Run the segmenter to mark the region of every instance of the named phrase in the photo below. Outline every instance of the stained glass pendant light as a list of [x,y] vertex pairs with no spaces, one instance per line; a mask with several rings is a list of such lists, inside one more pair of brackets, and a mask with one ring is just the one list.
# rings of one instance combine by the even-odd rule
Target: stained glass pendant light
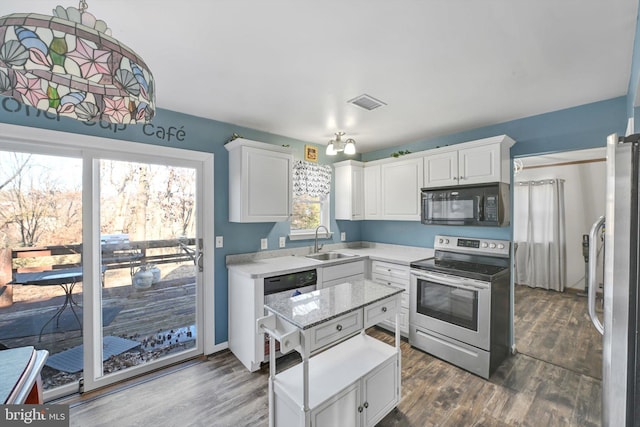
[[129,48],[110,36],[111,32],[106,23],[87,12],[87,2],[80,0],[78,8],[57,6],[52,16],[36,14],[12,14],[0,18],[0,94],[11,97],[24,104],[51,113],[84,121],[101,121],[126,124],[147,123],[153,118],[155,111],[155,92],[153,76],[142,58]]

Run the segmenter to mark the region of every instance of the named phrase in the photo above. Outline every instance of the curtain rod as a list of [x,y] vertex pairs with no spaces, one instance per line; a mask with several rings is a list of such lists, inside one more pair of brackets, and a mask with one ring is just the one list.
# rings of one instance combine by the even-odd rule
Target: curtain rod
[[551,164],[539,165],[523,166],[522,170],[526,169],[530,169],[541,168],[561,166],[581,164],[598,162],[602,162],[606,161],[606,158],[598,158],[596,159],[580,160]]

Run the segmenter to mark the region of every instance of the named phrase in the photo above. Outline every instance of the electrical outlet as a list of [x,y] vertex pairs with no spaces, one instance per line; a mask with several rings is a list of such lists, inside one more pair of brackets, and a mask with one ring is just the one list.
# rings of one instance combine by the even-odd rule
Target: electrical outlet
[[261,246],[261,250],[264,250],[268,248],[268,242],[267,238],[262,238],[260,242]]
[[341,241],[346,241],[346,232],[342,232],[341,231],[340,236]]
[[218,248],[222,248],[223,246],[223,236],[216,236],[215,241],[215,247]]
[[284,236],[280,236],[282,237],[279,237],[279,246],[280,248],[284,248],[286,243],[285,237]]

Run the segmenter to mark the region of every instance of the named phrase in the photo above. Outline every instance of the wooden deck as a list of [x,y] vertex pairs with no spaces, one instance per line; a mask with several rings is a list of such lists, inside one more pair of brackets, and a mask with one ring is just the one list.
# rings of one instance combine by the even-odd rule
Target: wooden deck
[[[103,328],[103,336],[115,336],[135,340],[145,344],[154,343],[153,356],[146,350],[144,360],[168,351],[171,347],[156,337],[157,333],[195,325],[196,287],[192,276],[162,281],[145,290],[139,290],[130,285],[102,288],[103,307],[119,307],[120,311],[109,325]],[[12,348],[31,345],[38,349],[46,349],[52,355],[77,346],[83,343],[80,329],[63,332],[44,333],[39,343],[38,334],[26,337],[4,339],[0,340],[0,348]],[[59,295],[48,299],[17,302],[10,307],[0,309],[0,327],[5,322],[42,313],[53,313],[64,303],[64,295]],[[46,389],[76,380],[81,374],[65,374],[45,366],[43,373],[43,381]],[[82,301],[82,293],[74,293],[74,300]],[[131,351],[145,351],[137,348]],[[117,370],[117,367],[109,370]]]

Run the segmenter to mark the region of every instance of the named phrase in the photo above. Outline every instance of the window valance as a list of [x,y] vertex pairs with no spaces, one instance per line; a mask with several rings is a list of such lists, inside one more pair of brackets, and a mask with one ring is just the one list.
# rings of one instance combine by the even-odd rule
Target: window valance
[[300,196],[307,194],[312,197],[324,196],[330,193],[331,181],[331,167],[327,165],[320,165],[313,163],[300,160],[294,162],[293,167],[293,191],[296,196]]

